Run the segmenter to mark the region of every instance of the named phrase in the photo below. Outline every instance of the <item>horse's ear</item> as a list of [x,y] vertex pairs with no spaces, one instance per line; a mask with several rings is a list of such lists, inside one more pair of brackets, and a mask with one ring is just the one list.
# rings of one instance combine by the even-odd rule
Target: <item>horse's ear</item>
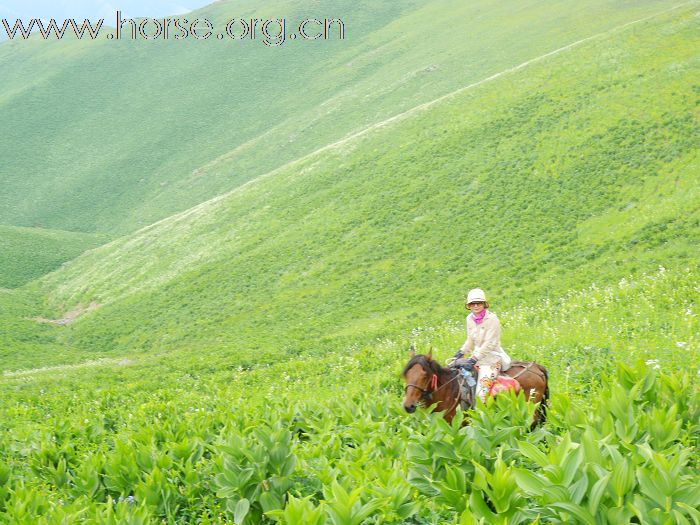
[[415,344],[413,343],[411,343],[410,348],[410,356],[411,358],[415,357],[416,353]]
[[432,352],[433,350],[431,346],[428,353],[426,356],[429,361],[432,360]]

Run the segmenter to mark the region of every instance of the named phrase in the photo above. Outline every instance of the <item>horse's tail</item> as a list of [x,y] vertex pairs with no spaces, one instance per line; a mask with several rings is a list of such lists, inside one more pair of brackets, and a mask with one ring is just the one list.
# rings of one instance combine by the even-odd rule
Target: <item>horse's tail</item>
[[538,423],[541,424],[545,422],[547,417],[547,410],[550,396],[549,389],[549,378],[548,373],[546,368],[540,365],[540,369],[541,369],[545,379],[545,389],[538,409],[540,417]]

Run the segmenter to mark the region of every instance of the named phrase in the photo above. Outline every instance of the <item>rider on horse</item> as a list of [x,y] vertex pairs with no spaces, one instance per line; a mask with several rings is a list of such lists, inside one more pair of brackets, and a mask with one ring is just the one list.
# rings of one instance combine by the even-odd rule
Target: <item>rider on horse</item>
[[[467,339],[449,364],[448,368],[444,368],[432,358],[432,353],[416,355],[414,345],[411,346],[411,358],[402,373],[406,386],[403,406],[408,413],[414,412],[419,404],[435,405],[438,411],[443,412],[446,420],[451,422],[460,403],[463,410],[474,408],[475,394],[485,401],[487,396],[508,390],[524,394],[526,400],[540,404],[534,414],[531,428],[545,421],[549,397],[548,374],[547,369],[534,361],[525,362],[517,361],[513,362],[500,345],[500,323],[496,315],[488,310],[489,306],[483,290],[476,288],[468,293],[465,307],[471,311],[466,320]],[[478,371],[476,386],[472,375],[475,367]],[[464,374],[455,371],[460,368],[470,373]]]
[[[471,312],[466,319],[467,339],[455,356],[455,361],[449,366],[460,367],[469,372],[477,365],[478,375],[476,393],[484,402],[501,371],[508,370],[512,361],[500,345],[500,323],[496,314],[488,310],[489,306],[484,291],[478,287],[469,291],[465,307]],[[462,359],[466,355],[470,355],[469,359]]]

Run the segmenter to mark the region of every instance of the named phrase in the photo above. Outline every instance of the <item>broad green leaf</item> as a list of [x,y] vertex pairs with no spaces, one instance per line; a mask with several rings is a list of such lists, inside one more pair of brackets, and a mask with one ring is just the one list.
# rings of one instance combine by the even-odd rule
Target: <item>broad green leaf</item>
[[556,502],[548,504],[554,508],[563,511],[567,514],[576,517],[578,520],[586,525],[596,525],[596,519],[584,507],[566,502]]
[[686,504],[681,502],[677,502],[676,505],[680,508],[686,511],[692,518],[695,525],[700,525],[700,510],[697,509]]
[[543,488],[543,495],[545,496],[545,500],[548,502],[567,501],[570,497],[568,490],[564,487],[560,485],[550,485]]
[[571,501],[576,504],[581,504],[582,501],[588,489],[588,477],[585,471],[581,471],[581,475],[577,481],[568,487],[571,495]]
[[260,494],[259,501],[262,508],[263,512],[267,512],[271,510],[279,509],[283,507],[283,501],[281,496],[271,491],[264,491]]
[[454,447],[450,444],[443,442],[438,441],[430,443],[430,449],[433,456],[439,457],[447,459],[451,461],[456,459],[457,457],[455,453]]
[[682,514],[678,511],[674,509],[672,510],[673,514],[675,518],[675,523],[678,525],[692,525],[690,521]]
[[618,499],[621,499],[631,491],[635,484],[635,480],[634,476],[635,472],[633,467],[629,463],[627,459],[621,459],[613,467],[611,481],[613,489]]
[[480,520],[483,519],[487,523],[494,523],[497,516],[493,513],[485,502],[480,492],[474,490],[469,497],[469,508]]
[[523,455],[541,467],[547,466],[550,462],[546,455],[534,445],[528,442],[524,441],[520,441],[518,444],[518,448]]
[[594,485],[590,492],[589,499],[587,507],[589,511],[593,516],[597,514],[599,505],[602,497],[608,484],[611,474],[609,473],[602,478],[597,481]]
[[453,489],[463,494],[467,492],[466,478],[466,474],[458,465],[454,466],[447,465],[445,468],[446,472],[446,481],[449,486]]
[[242,498],[236,505],[234,515],[234,523],[237,525],[241,525],[248,513],[250,508],[250,502],[246,498]]
[[625,506],[621,507],[616,507],[607,509],[606,514],[607,518],[610,523],[628,523],[633,514],[631,510]]
[[461,513],[459,525],[479,525],[479,522],[474,516],[469,509],[466,509]]
[[545,486],[549,484],[548,480],[541,477],[534,473],[524,469],[515,469],[515,478],[518,485],[523,491],[532,496],[542,496]]
[[491,474],[487,471],[485,467],[474,461],[472,462],[475,468],[472,484],[472,487],[479,490],[488,490],[489,486],[488,480]]
[[563,485],[570,485],[576,474],[579,470],[583,459],[583,447],[578,447],[577,449],[567,455],[562,465],[563,473]]

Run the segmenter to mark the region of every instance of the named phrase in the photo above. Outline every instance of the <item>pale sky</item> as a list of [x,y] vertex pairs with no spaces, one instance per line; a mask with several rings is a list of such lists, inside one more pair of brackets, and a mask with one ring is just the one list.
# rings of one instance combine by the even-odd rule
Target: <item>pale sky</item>
[[0,0],[0,19],[4,18],[13,20],[19,18],[28,20],[32,18],[47,19],[51,18],[60,19],[72,18],[79,20],[87,18],[95,21],[104,17],[106,25],[114,25],[110,21],[114,20],[116,11],[121,10],[124,17],[156,17],[170,15],[180,15],[213,2],[214,0],[51,0]]

